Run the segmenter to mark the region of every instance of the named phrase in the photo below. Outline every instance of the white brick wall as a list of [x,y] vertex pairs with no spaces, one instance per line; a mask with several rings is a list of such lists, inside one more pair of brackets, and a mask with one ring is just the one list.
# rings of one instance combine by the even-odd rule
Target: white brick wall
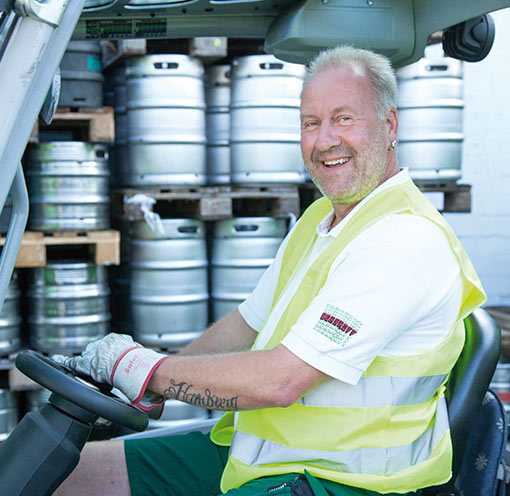
[[479,63],[464,63],[465,110],[464,115],[464,140],[462,167],[463,178],[460,182],[472,185],[472,214],[444,214],[447,220],[456,232],[469,255],[487,292],[489,305],[510,305],[510,8],[492,13],[496,25],[496,38],[492,49],[487,58]]

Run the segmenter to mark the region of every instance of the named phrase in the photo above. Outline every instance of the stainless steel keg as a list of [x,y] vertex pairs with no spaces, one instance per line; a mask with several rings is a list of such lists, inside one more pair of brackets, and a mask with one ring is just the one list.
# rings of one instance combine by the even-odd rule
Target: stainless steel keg
[[16,394],[5,388],[0,388],[0,441],[4,441],[16,426],[18,421],[18,407]]
[[122,66],[115,69],[113,73],[114,112],[115,126],[115,140],[112,164],[112,184],[119,185],[125,185],[127,176],[129,172],[128,164],[129,160],[128,153],[128,146],[127,111],[126,107],[127,103],[127,88],[125,67]]
[[30,411],[36,411],[40,409],[44,405],[48,402],[49,398],[52,393],[46,389],[36,389],[38,390],[27,391],[26,395],[27,405],[27,409]]
[[144,345],[173,351],[177,351],[200,335],[208,325],[208,296],[207,269],[208,265],[203,222],[191,219],[164,219],[162,222],[164,233],[153,232],[146,222],[136,222],[132,224],[131,235],[131,309],[133,317],[133,334],[136,340]]
[[22,320],[20,310],[21,293],[18,284],[18,272],[15,270],[10,281],[3,304],[0,310],[0,356],[6,356],[11,353],[20,349],[21,345],[21,324]]
[[409,168],[410,176],[418,182],[435,184],[459,180],[461,176],[461,167],[463,136],[463,72],[462,61],[444,57],[442,58],[424,58],[417,62],[396,71],[399,84],[398,108],[399,114],[399,142],[397,150],[400,165]]
[[150,419],[148,429],[154,429],[168,427],[191,427],[194,423],[209,418],[209,413],[207,409],[195,406],[174,399],[170,399],[165,402],[163,413],[158,420]]
[[212,184],[229,184],[231,179],[230,156],[230,108],[231,86],[231,69],[230,65],[209,66],[205,74],[206,116],[207,151],[207,183]]
[[44,231],[63,230],[95,230],[109,228],[109,174],[107,145],[78,142],[49,142],[29,147],[28,163],[26,171],[28,187],[30,195],[30,212],[28,224],[31,229]]
[[110,322],[109,301],[109,290],[106,267],[86,262],[52,262],[43,267],[31,269],[31,280],[27,293],[29,306],[28,319],[31,347],[40,352],[49,354],[58,353],[67,354],[80,353],[89,343],[102,337],[109,331]]
[[267,217],[249,217],[224,220],[215,222],[211,259],[211,292],[213,321],[216,321],[237,307],[253,290],[264,272],[273,260],[282,241],[286,234],[287,228],[287,220]]
[[61,86],[59,102],[59,107],[100,107],[103,103],[103,84],[104,78],[102,74],[101,47],[99,41],[73,41],[69,42],[61,62]]
[[503,405],[505,411],[507,423],[510,421],[510,363],[498,362],[497,366],[489,387],[496,394],[497,394]]
[[122,264],[116,267],[111,267],[111,298],[112,330],[119,333],[126,334],[132,334],[133,330],[133,318],[131,304],[131,270],[129,264],[123,260]]
[[184,55],[171,55],[159,54],[128,59],[126,68],[127,82],[127,116],[129,167],[126,183],[132,186],[161,185],[203,185],[206,181],[205,101],[202,64],[200,60]]
[[242,184],[265,183],[302,183],[305,179],[305,170],[300,149],[300,97],[305,71],[305,66],[281,61],[270,55],[254,55],[234,59],[232,68],[231,132],[230,130],[232,182]]

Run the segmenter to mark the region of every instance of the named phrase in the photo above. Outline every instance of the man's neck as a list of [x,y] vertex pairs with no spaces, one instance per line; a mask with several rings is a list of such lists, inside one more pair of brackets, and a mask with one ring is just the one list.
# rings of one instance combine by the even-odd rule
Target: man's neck
[[[363,199],[351,204],[339,203],[333,203],[334,217],[329,227],[329,232],[340,223]],[[395,168],[391,168],[388,172],[374,189],[378,187],[386,181],[397,174],[401,170],[397,165]]]

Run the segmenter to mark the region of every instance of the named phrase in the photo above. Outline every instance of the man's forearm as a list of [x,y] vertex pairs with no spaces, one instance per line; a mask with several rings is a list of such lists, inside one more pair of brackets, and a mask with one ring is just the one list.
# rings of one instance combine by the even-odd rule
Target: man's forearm
[[303,394],[324,379],[325,375],[303,362],[282,346],[271,350],[263,350],[208,356],[176,356],[164,361],[156,370],[149,383],[148,389],[172,399],[177,399],[194,405],[212,409],[230,411],[289,406]]
[[241,351],[246,351],[250,349],[257,336],[257,332],[252,329],[245,321],[237,309],[235,309],[213,325],[208,329],[197,339],[180,351],[179,355],[183,356],[194,355],[198,355],[236,352]]

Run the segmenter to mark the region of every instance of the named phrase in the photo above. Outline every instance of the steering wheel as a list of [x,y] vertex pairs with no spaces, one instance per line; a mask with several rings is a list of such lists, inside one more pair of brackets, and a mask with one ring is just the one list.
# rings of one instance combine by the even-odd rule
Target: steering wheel
[[[110,393],[111,386],[94,382],[91,378],[77,375],[33,350],[23,350],[17,356],[15,362],[17,368],[28,377],[58,396],[82,409],[130,429],[141,432],[147,428],[148,418],[146,414],[116,397]],[[52,403],[53,397],[49,397]]]

